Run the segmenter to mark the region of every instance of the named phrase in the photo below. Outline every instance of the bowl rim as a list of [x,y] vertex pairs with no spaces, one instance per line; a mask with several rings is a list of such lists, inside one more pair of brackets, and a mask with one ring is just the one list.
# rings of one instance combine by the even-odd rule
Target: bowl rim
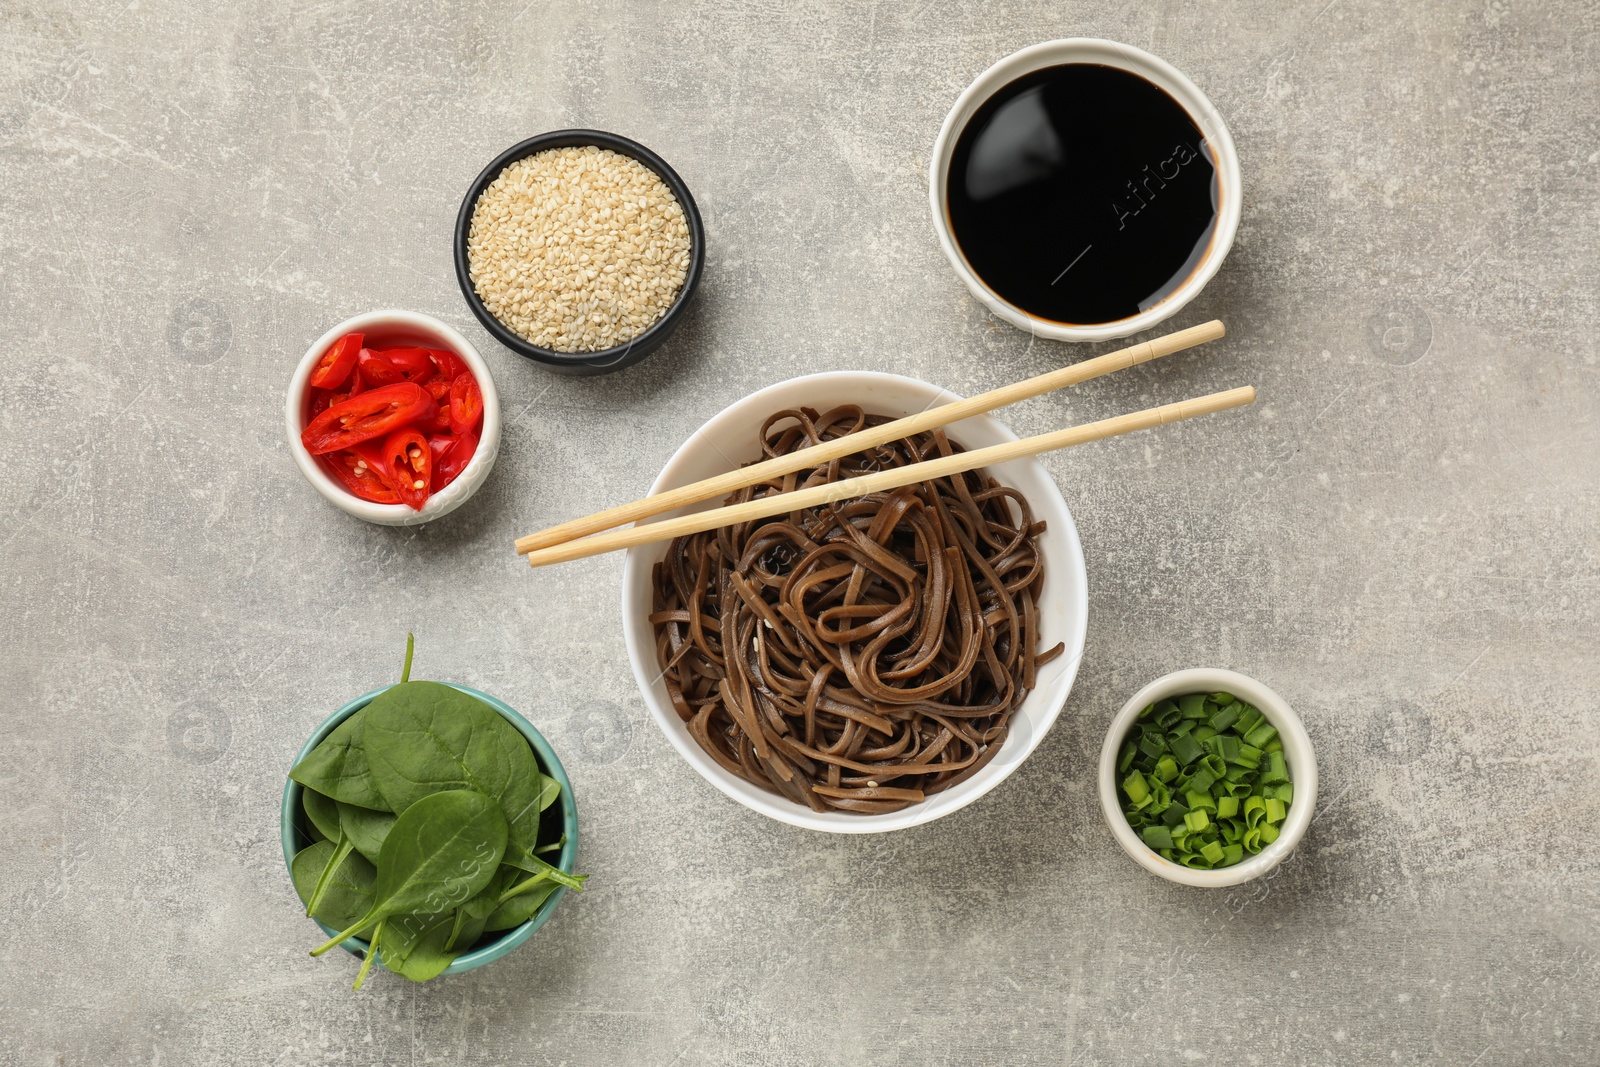
[[[1218,888],[1241,884],[1271,871],[1292,854],[1313,819],[1318,789],[1318,772],[1313,746],[1302,722],[1287,701],[1262,682],[1233,670],[1201,667],[1178,670],[1155,679],[1131,696],[1109,723],[1098,766],[1098,789],[1104,818],[1119,846],[1145,869],[1172,882],[1204,888]],[[1134,833],[1122,812],[1116,789],[1116,763],[1122,741],[1140,712],[1155,701],[1184,693],[1221,691],[1240,696],[1258,708],[1279,732],[1295,795],[1279,838],[1255,855],[1231,866],[1207,871],[1189,868],[1161,857]]]
[[[692,299],[703,273],[705,239],[703,221],[687,184],[663,158],[643,144],[621,135],[594,129],[571,128],[545,132],[516,143],[496,156],[472,181],[458,211],[453,237],[453,258],[457,282],[470,310],[483,327],[500,343],[520,355],[559,370],[588,374],[605,373],[631,366],[667,339]],[[475,204],[487,186],[510,164],[542,150],[593,145],[631,157],[656,173],[674,194],[685,214],[690,236],[690,262],[683,285],[671,305],[650,327],[623,344],[599,351],[564,353],[532,344],[509,329],[483,303],[471,281],[467,244]]]
[[[659,675],[654,640],[636,640],[637,626],[630,624],[632,591],[637,583],[650,581],[651,552],[661,546],[644,545],[627,551],[621,588],[622,621],[630,665],[652,720],[682,758],[713,787],[746,808],[791,826],[831,833],[858,834],[888,832],[930,823],[969,805],[999,786],[1035,751],[1060,716],[1074,684],[1086,643],[1088,610],[1087,573],[1081,544],[1070,508],[1050,472],[1033,456],[1008,462],[1034,469],[1050,493],[1044,507],[1030,499],[1036,518],[1047,518],[1053,533],[1059,531],[1065,545],[1065,558],[1050,563],[1065,576],[1064,649],[1062,672],[1050,690],[1038,685],[1027,699],[1043,694],[1045,699],[1023,747],[1014,758],[995,759],[974,778],[901,811],[877,815],[819,813],[735,778],[707,756],[687,733],[673,708],[659,699],[653,689]],[[731,403],[690,434],[663,467],[649,490],[653,495],[677,483],[678,472],[703,434],[754,409],[764,414],[790,405],[782,398],[800,383],[836,383],[842,396],[850,396],[851,387],[879,383],[926,394],[930,405],[962,399],[951,391],[916,378],[878,371],[828,371],[799,376],[770,385]],[[991,414],[979,414],[960,422],[980,426],[1003,441],[1015,441],[1018,436]],[[646,521],[659,521],[681,512],[676,510]],[[712,505],[710,500],[689,510]],[[1020,730],[1011,736],[1022,741]]]
[[[350,515],[379,525],[406,526],[422,524],[450,513],[462,505],[480,488],[497,458],[501,436],[501,412],[498,392],[487,362],[464,336],[444,322],[424,313],[395,309],[379,309],[348,318],[323,333],[305,353],[290,378],[285,403],[285,428],[291,454],[302,474],[325,499]],[[301,442],[300,436],[306,424],[305,402],[312,370],[330,345],[344,334],[387,325],[438,338],[467,364],[477,380],[484,403],[483,425],[478,448],[466,467],[450,485],[430,497],[419,512],[403,504],[382,504],[360,499],[334,480]]]
[[[1218,272],[1236,236],[1241,216],[1243,188],[1237,151],[1230,133],[1215,105],[1195,83],[1167,61],[1133,46],[1098,38],[1076,37],[1041,42],[1003,57],[977,76],[958,97],[947,114],[934,143],[929,166],[929,196],[936,235],[948,261],[971,293],[993,314],[1035,336],[1064,341],[1098,341],[1124,337],[1150,328],[1174,315],[1196,297]],[[1004,86],[1031,71],[1070,63],[1093,63],[1111,66],[1143,77],[1164,90],[1188,113],[1213,149],[1220,201],[1217,223],[1209,249],[1184,283],[1156,304],[1134,316],[1098,324],[1065,324],[1033,315],[1002,299],[970,267],[954,238],[946,204],[947,172],[957,139],[979,107]]]
[[[459,683],[443,682],[450,687],[484,701],[527,738],[542,772],[555,779],[562,788],[557,802],[562,807],[563,830],[567,839],[556,866],[568,874],[573,872],[578,846],[577,807],[571,784],[557,755],[539,731],[525,718],[496,697]],[[451,961],[442,974],[458,974],[493,963],[523,943],[546,922],[568,888],[558,885],[531,918],[517,927],[502,932],[500,937],[484,946]],[[292,864],[300,834],[294,823],[304,787],[286,775],[280,810],[280,832],[284,861],[292,877]],[[307,739],[290,765],[291,769],[306,757],[336,726],[393,687],[394,683],[359,696],[330,715]],[[339,946],[361,959],[370,948],[370,941],[352,936]],[[329,938],[339,933],[320,920],[313,919]]]

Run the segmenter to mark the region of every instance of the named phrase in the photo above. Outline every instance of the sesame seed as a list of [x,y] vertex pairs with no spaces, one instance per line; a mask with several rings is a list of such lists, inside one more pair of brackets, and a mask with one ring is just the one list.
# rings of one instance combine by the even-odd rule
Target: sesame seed
[[469,276],[486,307],[515,334],[541,347],[562,352],[591,352],[622,345],[650,327],[672,306],[686,279],[691,241],[683,209],[659,175],[634,159],[594,145],[546,150],[510,164],[488,185],[475,204],[468,239]]

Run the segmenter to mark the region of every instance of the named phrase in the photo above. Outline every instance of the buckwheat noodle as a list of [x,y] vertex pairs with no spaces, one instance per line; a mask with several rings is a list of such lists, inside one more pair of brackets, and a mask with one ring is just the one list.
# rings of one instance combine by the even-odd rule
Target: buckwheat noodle
[[[992,759],[1006,739],[1012,715],[1036,680],[1036,669],[1062,653],[1062,645],[1037,653],[1043,561],[1036,543],[1046,524],[1035,521],[1025,498],[980,470],[789,514],[675,539],[653,573],[653,611],[658,657],[671,701],[697,741],[726,771],[815,810],[874,814],[902,809],[969,778]],[[730,504],[960,452],[938,429],[740,490]],[[781,455],[888,421],[848,404],[820,414],[809,408],[780,410],[761,427],[762,458]]]

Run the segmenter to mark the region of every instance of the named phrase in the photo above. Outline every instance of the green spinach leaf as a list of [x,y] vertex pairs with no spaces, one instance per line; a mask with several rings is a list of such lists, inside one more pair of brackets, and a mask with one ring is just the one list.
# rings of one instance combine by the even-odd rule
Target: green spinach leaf
[[365,710],[366,720],[362,737],[372,778],[391,810],[403,811],[422,798],[442,790],[473,789],[499,801],[508,824],[512,847],[519,852],[531,851],[536,845],[539,805],[548,792],[526,739],[491,707],[474,697],[439,683],[421,681],[398,684],[377,697]]
[[[334,872],[322,899],[314,913],[314,917],[331,926],[342,928],[359,919],[371,908],[376,871],[372,864],[359,855],[348,855]],[[295,855],[291,868],[295,888],[303,903],[309,903],[320,876],[327,867],[336,847],[331,842],[325,841],[310,845]]]
[[508,846],[504,856],[505,863],[532,874],[542,874],[547,876],[550,880],[578,891],[582,891],[587,875],[575,875],[569,874],[529,853],[515,852]]
[[398,818],[390,812],[382,812],[346,804],[337,804],[338,821],[337,826],[358,852],[374,863],[377,861],[383,842]]
[[538,801],[538,810],[542,812],[550,807],[559,797],[561,788],[559,782],[540,773],[540,791]]
[[452,912],[435,914],[405,914],[392,917],[385,922],[379,952],[380,958],[385,967],[398,973],[405,960],[430,930],[440,923],[450,923]]
[[372,906],[364,916],[311,953],[320,955],[343,941],[393,916],[415,913],[433,914],[451,911],[478,893],[494,876],[506,846],[507,826],[496,801],[471,789],[437,792],[413,803],[401,813],[380,849]]
[[393,810],[379,792],[371,776],[362,740],[363,726],[367,709],[361,709],[346,719],[288,773],[290,778],[333,799],[357,806],[379,810]]
[[484,928],[487,933],[515,928],[530,919],[559,886],[547,879],[543,882],[537,883],[520,893],[502,901],[488,917]]
[[[421,982],[435,977],[477,940],[483,932],[483,919],[470,920],[458,928],[456,912],[430,916],[404,916],[389,921],[379,954],[385,967],[412,981]],[[390,938],[389,928],[413,919],[417,920],[403,937]],[[462,947],[453,950],[447,946],[453,934],[457,935],[455,943]]]
[[311,788],[303,788],[302,793],[302,806],[313,827],[322,838],[331,841],[337,841],[340,835],[340,821],[337,803],[331,798]]
[[332,842],[333,849],[321,874],[318,878],[311,892],[306,911],[307,916],[313,916],[319,908],[337,869],[341,866],[352,851],[352,843],[341,835]]
[[452,959],[473,949],[485,932],[486,916],[468,916],[461,908],[456,911],[456,924],[450,939],[445,943],[445,951],[450,953]]
[[473,918],[487,918],[497,907],[502,894],[520,874],[516,869],[502,865],[478,894],[462,904],[458,910]]

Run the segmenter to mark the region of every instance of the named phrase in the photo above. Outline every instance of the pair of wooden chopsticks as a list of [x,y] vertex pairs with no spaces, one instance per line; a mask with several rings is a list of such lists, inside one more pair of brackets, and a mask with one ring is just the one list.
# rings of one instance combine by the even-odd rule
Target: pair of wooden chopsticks
[[793,472],[815,466],[1073,384],[1172,354],[1224,336],[1224,324],[1215,320],[963,400],[956,401],[833,440],[561,524],[518,539],[515,547],[535,568],[853,498],[1241,406],[1254,402],[1254,388],[1243,387],[1019,440],[742,503],[621,530],[611,529]]

